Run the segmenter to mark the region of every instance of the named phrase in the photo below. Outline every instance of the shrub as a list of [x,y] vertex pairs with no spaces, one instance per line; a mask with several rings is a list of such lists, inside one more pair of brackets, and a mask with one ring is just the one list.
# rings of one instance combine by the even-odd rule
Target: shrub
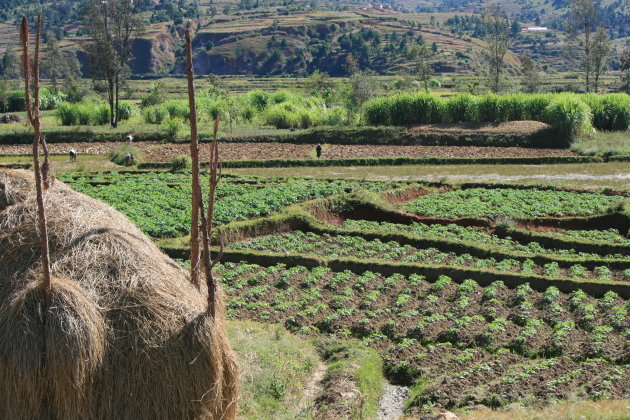
[[135,106],[131,103],[127,102],[119,102],[118,107],[118,115],[120,120],[127,120],[134,114],[136,110]]
[[166,102],[163,106],[166,110],[171,118],[176,118],[178,117],[182,119],[189,119],[190,113],[188,102],[183,100],[178,100],[176,101],[172,101]]
[[12,112],[25,111],[25,99],[24,90],[14,91],[8,96],[7,104],[8,106],[8,111]]
[[66,95],[61,92],[53,92],[48,89],[44,88],[40,90],[40,108],[43,110],[50,110],[54,109],[61,103],[66,99]]
[[151,106],[143,109],[142,114],[144,122],[150,124],[160,124],[167,118],[168,112],[160,104],[155,106]]
[[176,155],[171,161],[171,167],[173,171],[178,171],[183,170],[190,169],[192,165],[191,157],[187,155]]
[[[139,163],[141,160],[141,155],[139,150],[133,146],[125,145],[114,148],[109,154],[109,160],[114,163],[119,165],[123,165],[127,166]],[[129,163],[125,162],[125,154],[129,154],[133,156],[133,160]]]
[[295,113],[289,111],[284,107],[280,105],[275,105],[266,110],[263,116],[263,120],[266,125],[270,125],[274,126],[279,129],[295,128],[299,125],[298,119]]
[[144,108],[161,104],[165,101],[166,97],[164,91],[164,84],[160,82],[156,82],[158,83],[154,83],[150,91],[146,96],[142,98],[141,103],[141,107]]
[[168,136],[172,139],[176,138],[182,126],[182,122],[180,118],[171,118],[165,122],[165,130]]
[[64,102],[59,105],[56,110],[56,116],[62,125],[67,126],[71,126],[76,124],[78,119],[78,115],[75,108],[74,104]]

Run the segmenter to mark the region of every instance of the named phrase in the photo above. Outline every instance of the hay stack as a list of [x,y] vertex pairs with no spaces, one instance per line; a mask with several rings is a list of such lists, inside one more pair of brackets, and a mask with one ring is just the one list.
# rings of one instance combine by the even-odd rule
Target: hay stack
[[57,181],[45,195],[53,275],[51,308],[43,314],[43,296],[33,176],[25,171],[0,170],[0,417],[15,419],[150,419],[234,418],[237,393],[237,365],[226,336],[222,301],[219,305],[221,316],[215,321],[205,315],[206,297],[191,285],[187,273],[166,256],[125,217],[107,205],[76,192]]

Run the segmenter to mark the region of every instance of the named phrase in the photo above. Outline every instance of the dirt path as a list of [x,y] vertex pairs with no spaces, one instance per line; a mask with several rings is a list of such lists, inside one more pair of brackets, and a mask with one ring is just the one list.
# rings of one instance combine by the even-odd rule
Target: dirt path
[[321,383],[324,377],[326,369],[326,364],[320,361],[318,365],[314,367],[312,374],[308,382],[305,386],[303,395],[299,405],[299,412],[310,412],[314,407],[314,403],[319,394],[321,394],[323,387]]
[[404,401],[410,396],[410,389],[407,387],[394,385],[386,383],[383,390],[383,394],[380,401],[380,405],[378,417],[379,420],[396,420],[403,416]]

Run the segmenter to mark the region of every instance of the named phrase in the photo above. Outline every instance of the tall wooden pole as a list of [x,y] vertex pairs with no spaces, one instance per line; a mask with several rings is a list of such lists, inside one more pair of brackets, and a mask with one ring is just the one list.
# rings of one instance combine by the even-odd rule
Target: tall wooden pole
[[192,209],[191,214],[192,218],[191,229],[190,248],[191,280],[194,285],[200,288],[200,281],[199,277],[200,269],[199,225],[201,196],[200,197],[200,178],[199,149],[195,98],[194,77],[192,58],[192,50],[190,34],[190,30],[187,28],[185,33],[187,57],[187,73],[189,104],[190,113],[191,139],[190,149],[192,164]]
[[[38,226],[40,238],[41,257],[43,272],[44,299],[46,308],[50,307],[51,283],[51,274],[46,217],[43,198],[43,185],[44,183],[39,158],[39,144],[41,140],[41,132],[39,102],[40,101],[39,86],[39,59],[41,24],[41,16],[38,15],[36,26],[35,55],[32,70],[30,65],[29,44],[28,25],[25,17],[23,17],[21,27],[21,37],[23,49],[22,64],[24,72],[25,82],[25,104],[28,117],[34,129],[33,154],[36,189],[36,198],[38,209]],[[32,82],[33,86],[33,102],[31,99],[30,86]]]

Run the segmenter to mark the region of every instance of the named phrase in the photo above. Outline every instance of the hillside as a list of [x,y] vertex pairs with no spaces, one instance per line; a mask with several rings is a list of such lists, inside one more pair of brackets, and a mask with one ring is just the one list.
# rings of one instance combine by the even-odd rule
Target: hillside
[[[155,75],[180,74],[184,72],[183,30],[190,25],[194,34],[194,66],[197,74],[249,75],[261,76],[284,75],[304,76],[318,69],[335,77],[348,75],[348,60],[351,55],[359,68],[383,75],[410,73],[412,64],[407,57],[408,47],[415,43],[424,43],[432,48],[431,62],[434,72],[477,75],[481,72],[480,53],[484,46],[478,13],[492,1],[452,0],[441,2],[435,0],[356,4],[305,2],[286,5],[279,3],[248,0],[200,3],[181,1],[177,3],[155,0],[135,4],[147,22],[147,32],[136,42],[131,72],[137,75]],[[520,65],[519,55],[528,55],[537,60],[545,70],[570,71],[562,54],[564,41],[563,22],[567,9],[567,0],[529,0],[501,2],[501,6],[518,28],[536,25],[549,25],[550,31],[543,34],[530,34],[518,30],[513,33],[512,47],[505,60],[509,73],[516,74]],[[84,50],[88,37],[79,20],[82,1],[39,3],[15,0],[0,0],[0,54],[18,48],[16,32],[18,18],[22,13],[32,17],[39,11],[44,15],[44,29],[54,36],[67,56],[77,55],[84,77],[89,73],[88,57]],[[623,14],[628,7],[622,0],[603,1],[602,14],[618,47],[628,43],[629,24]]]

